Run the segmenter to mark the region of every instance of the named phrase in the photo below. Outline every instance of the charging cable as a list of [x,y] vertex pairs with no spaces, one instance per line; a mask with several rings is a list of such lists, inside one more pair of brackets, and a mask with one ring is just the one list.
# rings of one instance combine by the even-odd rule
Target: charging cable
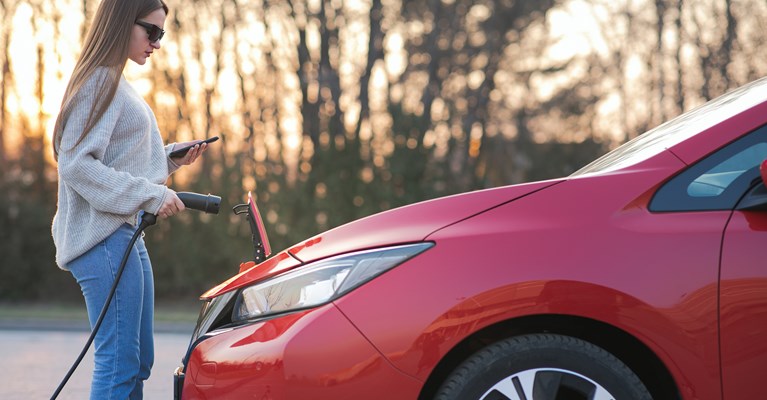
[[149,213],[143,213],[140,224],[138,228],[131,238],[123,257],[112,286],[106,301],[87,341],[77,359],[61,382],[51,398],[51,400],[56,399],[84,357],[93,341],[101,325],[116,291],[118,285],[122,274],[124,270],[131,251],[137,239],[146,227],[156,224],[156,215]]
[[[125,267],[131,251],[137,239],[146,228],[156,223],[156,215],[144,212],[141,217],[141,221],[138,228],[131,238],[124,254],[109,294],[105,303],[86,343],[77,359],[61,382],[51,398],[51,400],[55,400],[74,372],[84,357],[93,341],[103,321],[116,290]],[[207,213],[218,214],[220,205],[221,198],[210,194],[206,195],[189,192],[178,192],[177,195],[187,208],[194,209]]]

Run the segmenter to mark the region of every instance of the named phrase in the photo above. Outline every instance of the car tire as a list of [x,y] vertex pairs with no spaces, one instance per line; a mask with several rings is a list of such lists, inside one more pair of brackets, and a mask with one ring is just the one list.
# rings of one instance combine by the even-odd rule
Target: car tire
[[652,400],[651,396],[639,378],[620,360],[603,349],[583,340],[567,336],[551,334],[535,334],[514,337],[491,344],[471,356],[454,370],[437,391],[435,400],[503,400],[507,399],[522,400]]

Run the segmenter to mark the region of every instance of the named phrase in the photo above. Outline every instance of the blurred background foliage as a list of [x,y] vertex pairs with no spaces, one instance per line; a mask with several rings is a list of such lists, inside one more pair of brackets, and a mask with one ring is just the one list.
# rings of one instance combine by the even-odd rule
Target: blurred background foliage
[[[245,201],[250,190],[257,199],[275,251],[339,225],[386,209],[454,193],[568,175],[603,153],[678,114],[765,74],[767,4],[761,0],[406,0],[172,0],[162,47],[143,68],[128,63],[125,74],[154,109],[167,142],[221,136],[200,162],[173,175],[168,185],[174,189],[222,195],[224,211],[216,217],[190,211],[154,226],[146,235],[154,266],[158,303],[192,298],[236,272],[239,264],[252,256],[248,224],[227,209]],[[76,281],[55,266],[50,224],[56,205],[57,167],[50,154],[50,130],[90,19],[97,5],[96,0],[0,0],[0,297],[0,301],[80,301]]]

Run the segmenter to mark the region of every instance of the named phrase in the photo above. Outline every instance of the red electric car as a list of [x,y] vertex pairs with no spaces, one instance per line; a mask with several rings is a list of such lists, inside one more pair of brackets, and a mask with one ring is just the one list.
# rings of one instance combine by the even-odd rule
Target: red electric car
[[[244,264],[239,274],[202,295],[204,303],[189,349],[175,375],[177,399],[568,399],[682,399],[721,400],[764,399],[767,356],[767,173],[759,168],[767,157],[767,77],[742,87],[647,132],[565,178],[478,191],[427,201],[384,212],[332,229],[260,262]],[[260,236],[257,211],[252,202],[247,209],[256,238]]]

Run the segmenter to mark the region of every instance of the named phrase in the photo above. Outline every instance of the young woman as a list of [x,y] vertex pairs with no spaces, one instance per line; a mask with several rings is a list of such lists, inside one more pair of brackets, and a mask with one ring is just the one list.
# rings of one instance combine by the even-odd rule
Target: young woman
[[[85,300],[90,322],[93,327],[109,292],[127,244],[135,231],[140,213],[145,211],[166,219],[185,209],[174,191],[165,186],[168,176],[181,166],[191,164],[205,151],[206,145],[197,145],[183,157],[171,159],[169,154],[175,146],[184,146],[192,142],[163,145],[154,114],[148,105],[123,77],[123,71],[128,59],[142,66],[153,53],[159,49],[168,8],[162,0],[103,0],[98,8],[64,96],[53,134],[53,149],[59,166],[58,208],[52,226],[58,267],[70,271],[81,287]],[[148,378],[153,361],[153,321],[154,293],[152,269],[143,240],[139,238],[131,253],[114,298],[95,341],[95,362],[90,399],[142,399],[143,380]]]

